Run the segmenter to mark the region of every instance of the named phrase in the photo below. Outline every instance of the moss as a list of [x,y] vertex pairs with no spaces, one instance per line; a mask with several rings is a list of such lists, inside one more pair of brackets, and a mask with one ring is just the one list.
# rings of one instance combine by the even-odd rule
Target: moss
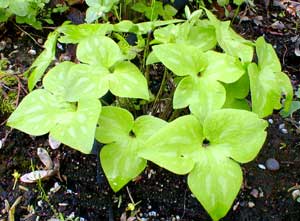
[[18,81],[17,81],[16,77],[11,74],[8,74],[2,71],[0,71],[0,83],[6,85],[8,87],[14,86],[18,84]]
[[6,97],[2,96],[0,98],[0,114],[3,115],[11,114],[15,109],[15,101],[17,97],[17,93],[14,91],[9,91]]

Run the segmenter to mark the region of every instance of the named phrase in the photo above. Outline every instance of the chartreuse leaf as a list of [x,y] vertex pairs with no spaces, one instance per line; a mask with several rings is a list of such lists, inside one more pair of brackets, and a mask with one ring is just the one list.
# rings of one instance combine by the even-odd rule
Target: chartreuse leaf
[[224,106],[223,104],[223,108],[227,108],[242,109],[251,111],[248,103],[246,99],[245,99],[249,93],[249,89],[250,85],[249,78],[247,74],[244,74],[239,80],[233,83],[227,84],[223,84],[226,90],[226,100]]
[[113,27],[113,25],[108,23],[102,24],[84,24],[76,25],[65,22],[63,25],[58,28],[57,27],[57,31],[64,34],[63,36],[60,36],[58,40],[62,43],[70,43],[75,44],[80,42],[92,36],[104,36],[108,33],[112,31]]
[[10,0],[2,0],[0,3],[0,8],[7,8],[9,6]]
[[50,91],[54,94],[62,96],[64,100],[72,102],[80,100],[81,98],[90,97],[98,98],[104,96],[108,89],[108,84],[103,79],[108,75],[108,71],[100,66],[93,67],[89,65],[83,64],[77,64],[67,61],[65,61],[56,66],[49,71],[45,76],[43,80],[43,84],[45,88]]
[[88,64],[99,65],[108,68],[112,67],[116,62],[123,60],[123,57],[120,49],[118,45],[111,39],[107,37],[103,36],[93,36],[91,37],[86,39],[78,44],[77,53],[76,52],[77,57],[80,61]]
[[200,202],[205,209],[209,214],[213,220],[218,220],[226,215],[239,191],[242,183],[242,171],[239,165],[233,161],[226,157],[220,156],[213,151],[208,151],[201,157],[202,161],[196,165],[194,169],[190,173],[188,177],[188,185],[190,189],[195,196]]
[[99,126],[96,131],[96,139],[100,142],[107,144],[116,141],[122,142],[123,138],[128,136],[128,135],[132,128],[134,123],[134,119],[131,113],[125,109],[120,108],[116,107],[103,107],[102,110],[101,114],[99,118]]
[[109,12],[115,3],[119,2],[119,0],[86,0],[86,3],[89,7],[86,12],[86,22],[89,23],[93,22],[94,21],[103,16],[104,16],[105,13]]
[[240,58],[242,62],[251,62],[253,57],[253,43],[243,38],[236,33],[234,31],[230,26],[230,21],[226,21],[224,22],[218,20],[209,10],[205,9],[207,15],[212,24],[215,28],[215,30],[217,41],[220,46],[227,54],[238,57]]
[[111,77],[109,81],[109,87],[111,92],[116,95],[120,97],[142,98],[147,100],[149,97],[149,93],[147,87],[147,82],[145,78],[137,67],[132,63],[124,61],[124,62],[117,63],[114,67],[113,75]]
[[56,140],[60,141],[65,144],[86,154],[90,153],[92,149],[94,141],[94,135],[96,130],[96,126],[99,115],[101,111],[101,104],[99,100],[95,98],[84,98],[86,99],[79,100],[77,106],[77,110],[71,113],[60,114],[57,118],[58,122],[57,125],[50,130],[50,136]]
[[[98,91],[98,95],[110,89],[113,94],[120,97],[125,97],[149,99],[149,94],[146,79],[136,66],[128,61],[123,61],[124,58],[118,45],[110,38],[103,36],[95,36],[80,42],[77,49],[77,56],[80,61],[86,63],[90,66],[85,72],[92,72],[95,76],[99,76],[94,85],[101,85],[98,87],[94,87],[92,91],[95,89]],[[76,66],[71,70],[76,72],[77,66]],[[82,69],[83,73],[84,69]]]
[[20,16],[26,16],[28,12],[30,6],[30,2],[26,0],[14,0],[12,1],[13,0],[9,1],[9,9],[12,13],[17,15]]
[[30,75],[29,76],[28,81],[28,87],[30,91],[33,89],[36,84],[41,78],[50,64],[53,59],[55,58],[55,54],[56,42],[58,36],[58,32],[54,31],[49,34],[44,46],[45,50],[39,55],[30,67],[24,74],[26,76]]
[[170,171],[177,174],[186,174],[190,172],[193,168],[195,164],[193,156],[197,151],[204,138],[203,137],[202,127],[196,117],[189,115],[180,117],[175,120],[167,125],[157,132],[146,142],[145,146],[139,155],[142,157],[153,162],[161,167],[165,168]]
[[156,57],[169,69],[175,74],[179,76],[185,76],[181,81],[175,91],[173,101],[173,107],[177,109],[189,106],[191,112],[197,116],[202,122],[208,113],[214,110],[220,109],[224,105],[226,97],[226,92],[224,86],[219,82],[232,83],[238,80],[245,72],[243,66],[238,58],[225,54],[212,51],[202,52],[195,47],[183,44],[163,44],[161,45],[153,46],[153,51]]
[[54,127],[56,123],[56,118],[55,114],[59,114],[63,112],[62,111],[57,103],[56,98],[52,94],[47,91],[43,89],[37,89],[27,95],[21,102],[16,109],[11,115],[8,119],[7,124],[9,126],[17,129],[32,135],[37,136],[42,135],[48,133],[50,129]]
[[167,124],[164,120],[150,116],[141,116],[134,121],[133,116],[127,110],[117,107],[110,106],[108,107],[104,107],[98,121],[99,127],[97,128],[95,137],[100,142],[107,144],[102,149],[100,153],[101,165],[112,189],[116,192],[119,190],[131,180],[140,174],[146,168],[146,160],[140,157],[139,156],[139,152],[144,148],[144,144],[154,133]]
[[266,137],[265,129],[267,126],[267,122],[261,119],[254,113],[247,111],[231,109],[221,109],[208,114],[202,125],[197,118],[192,115],[184,116],[178,118],[161,129],[145,142],[145,148],[140,152],[140,156],[155,163],[164,168],[178,174],[184,174],[189,173],[188,178],[188,185],[193,193],[214,220],[218,220],[226,215],[239,191],[242,181],[242,174],[240,166],[237,162],[247,163],[256,156],[263,144]]
[[252,102],[252,108],[253,112],[257,113],[261,117],[265,117],[272,113],[274,109],[279,109],[283,106],[280,102],[283,94],[285,95],[285,100],[284,107],[285,111],[288,111],[293,97],[293,91],[291,83],[287,75],[281,72],[281,67],[277,56],[274,50],[270,44],[266,43],[263,37],[259,37],[256,42],[256,48],[258,59],[258,66],[252,62],[248,67],[248,72],[250,81],[250,85]]
[[215,47],[217,42],[216,37],[215,30],[208,20],[199,20],[194,24],[189,23],[191,22],[187,22],[180,24],[176,25],[172,24],[162,28],[156,29],[154,32],[154,37],[156,39],[151,42],[153,43],[183,43],[197,47],[200,51],[206,51]]
[[97,98],[86,99],[78,101],[77,105],[74,103],[65,102],[61,97],[54,95],[44,89],[37,89],[27,95],[9,118],[7,124],[10,126],[32,135],[38,136],[50,132],[50,136],[59,141],[67,145],[84,153],[90,153],[93,145],[96,126],[101,109],[101,104]]

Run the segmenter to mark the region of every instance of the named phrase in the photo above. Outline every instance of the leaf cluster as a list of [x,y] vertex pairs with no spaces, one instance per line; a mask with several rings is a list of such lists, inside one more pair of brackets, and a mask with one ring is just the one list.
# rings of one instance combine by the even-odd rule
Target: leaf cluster
[[[242,171],[239,164],[253,160],[259,152],[265,140],[267,123],[262,118],[271,114],[274,109],[289,110],[293,96],[293,90],[288,77],[281,70],[281,66],[273,48],[261,37],[254,42],[245,39],[235,33],[228,22],[219,21],[210,11],[203,9],[191,13],[187,10],[187,21],[175,20],[144,22],[135,24],[125,20],[115,24],[110,23],[73,25],[66,23],[50,34],[45,44],[45,49],[28,71],[30,92],[23,100],[8,120],[8,125],[35,136],[49,133],[52,138],[84,153],[90,153],[95,139],[104,145],[99,156],[106,176],[113,190],[117,191],[142,172],[147,165],[148,160],[176,174],[187,174],[189,188],[214,220],[222,218],[230,208],[242,184]],[[154,101],[150,99],[151,95],[148,85],[147,68],[158,62],[164,65],[166,75],[162,78],[176,83],[171,108],[178,109],[189,108],[190,114],[176,118],[170,122],[148,114],[137,117],[124,108],[118,106],[119,102],[108,105],[100,101],[109,92],[116,96],[116,101],[123,99],[137,99],[145,103],[145,113],[150,113],[149,109],[159,98],[159,92]],[[43,76],[55,55],[55,46],[57,39],[62,43],[78,44],[76,54],[78,62],[65,61],[52,68]],[[137,37],[137,44],[133,46],[126,44],[125,38],[128,33],[134,33]],[[42,77],[42,87],[32,90]],[[153,39],[149,39],[149,33],[153,33]],[[132,59],[141,57],[137,63]],[[258,62],[254,62],[256,54]]]

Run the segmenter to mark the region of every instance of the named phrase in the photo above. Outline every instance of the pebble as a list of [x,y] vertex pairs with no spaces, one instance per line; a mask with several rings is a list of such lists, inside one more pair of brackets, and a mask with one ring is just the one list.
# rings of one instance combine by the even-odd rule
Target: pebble
[[285,128],[285,124],[280,124],[278,128],[280,129],[280,130]]
[[297,189],[293,191],[292,194],[293,199],[298,201],[298,200],[300,197],[300,190],[298,189]]
[[253,208],[255,205],[255,203],[250,201],[248,203],[248,207],[251,208]]
[[31,48],[28,52],[28,54],[32,55],[36,55],[37,54],[36,50],[32,49]]
[[0,51],[4,50],[6,46],[6,42],[5,41],[1,41],[0,44]]
[[280,130],[283,134],[288,134],[288,133],[287,129],[284,128]]
[[250,193],[250,195],[254,197],[254,198],[258,198],[259,196],[259,191],[256,189],[252,189]]
[[280,166],[278,161],[277,160],[273,158],[269,158],[266,162],[267,163],[265,163],[268,170],[275,171],[279,170]]
[[148,212],[148,215],[151,217],[155,217],[156,216],[156,212],[155,211],[152,211]]
[[268,119],[268,121],[271,125],[272,124],[274,123],[273,119],[269,118],[271,119]]
[[262,164],[258,164],[258,167],[263,170],[266,170],[266,166]]

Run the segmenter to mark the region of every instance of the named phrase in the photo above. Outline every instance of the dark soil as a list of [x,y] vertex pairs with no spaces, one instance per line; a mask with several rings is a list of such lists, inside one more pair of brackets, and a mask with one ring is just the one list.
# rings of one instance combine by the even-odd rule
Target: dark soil
[[[8,215],[5,204],[5,199],[11,206],[20,195],[22,200],[16,207],[15,220],[49,220],[52,216],[57,218],[60,212],[65,219],[74,214],[73,221],[80,217],[84,220],[94,221],[99,220],[124,220],[124,213],[130,218],[130,212],[126,210],[131,197],[137,204],[134,211],[141,220],[211,220],[207,214],[189,190],[187,186],[186,176],[177,176],[150,163],[144,172],[126,187],[117,193],[113,193],[99,169],[99,161],[95,155],[85,155],[64,146],[56,150],[51,150],[46,136],[34,138],[15,130],[11,131],[2,124],[0,131],[0,139],[4,138],[9,133],[4,145],[0,150],[0,221],[8,220]],[[283,119],[276,113],[269,117],[268,137],[264,146],[258,156],[253,162],[242,165],[244,176],[244,183],[232,209],[223,220],[254,221],[258,220],[269,221],[299,220],[300,214],[300,204],[291,196],[294,189],[300,189],[298,185],[300,181],[300,128],[300,113],[296,112],[292,118]],[[300,65],[299,58],[294,54],[295,42],[291,39],[299,34],[296,29],[295,18],[288,14],[282,17],[278,15],[285,12],[282,8],[263,4],[260,0],[256,5],[256,11],[246,12],[246,8],[241,10],[240,19],[248,16],[250,20],[234,22],[234,27],[240,34],[249,39],[255,39],[262,34],[274,46],[283,65],[283,69],[291,78],[296,90],[300,79]],[[0,40],[11,42],[2,53],[11,63],[11,69],[22,74],[35,58],[27,53],[31,49],[35,49],[38,54],[41,49],[26,34],[12,25],[8,25]],[[14,179],[12,175],[15,171],[23,174],[31,171],[32,166],[42,166],[36,154],[38,147],[43,147],[47,149],[52,157],[60,161],[60,176],[54,176],[38,184],[26,184],[18,181],[14,190]],[[274,157],[279,163],[281,169],[274,171],[264,168],[266,160]],[[272,25],[276,21],[282,21],[286,28],[280,30]],[[49,191],[56,183],[60,185],[59,191]],[[46,33],[39,33],[33,37],[45,39]],[[262,16],[258,23],[254,20],[258,16]],[[2,123],[8,116],[0,116]],[[24,96],[26,91],[24,89],[19,96]],[[13,46],[17,46],[18,50],[12,54],[10,53],[17,48]]]

